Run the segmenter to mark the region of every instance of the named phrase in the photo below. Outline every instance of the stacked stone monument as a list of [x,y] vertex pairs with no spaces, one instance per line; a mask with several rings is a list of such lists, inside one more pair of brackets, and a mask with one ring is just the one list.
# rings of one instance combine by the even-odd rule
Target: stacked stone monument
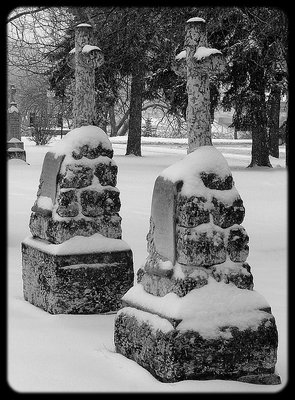
[[[86,122],[94,119],[94,109],[91,98],[87,109],[87,101],[79,94],[80,103],[76,101],[75,128],[71,131],[50,151],[45,155],[36,202],[33,206],[29,225],[32,236],[27,238],[22,242],[23,286],[24,298],[33,304],[53,314],[64,313],[84,314],[114,312],[120,307],[123,294],[132,286],[134,278],[132,252],[129,246],[122,239],[119,190],[116,186],[117,178],[117,166],[113,159],[113,149],[106,133],[99,128]],[[76,35],[83,46],[83,32],[85,28],[89,34],[90,26],[83,24],[77,27]],[[89,62],[86,66],[89,70],[89,74],[94,73],[93,63]],[[84,94],[92,96],[94,87],[90,86]],[[76,47],[76,58],[81,52],[80,47]],[[92,53],[91,60],[98,60]],[[86,44],[88,45],[89,35],[86,35]],[[102,57],[98,54],[100,62]],[[78,104],[82,104],[81,110]]]
[[[222,154],[211,145],[203,145],[192,150],[184,159],[162,171],[155,182],[151,208],[150,228],[147,237],[148,256],[143,266],[138,269],[137,282],[123,297],[124,306],[118,311],[115,321],[114,339],[116,351],[135,361],[148,370],[158,379],[164,382],[173,382],[188,379],[228,379],[254,383],[271,384],[280,383],[280,377],[274,373],[277,356],[278,335],[275,320],[268,303],[253,287],[253,278],[249,264],[246,262],[249,250],[248,244],[249,238],[242,224],[245,213],[242,199],[236,189],[227,163]],[[200,19],[194,19],[187,25],[205,23]]]
[[24,144],[21,140],[20,117],[20,115],[15,98],[16,89],[14,85],[11,85],[10,96],[10,103],[9,107],[7,111],[7,158],[10,159],[16,158],[21,160],[26,161],[26,153],[24,149]]

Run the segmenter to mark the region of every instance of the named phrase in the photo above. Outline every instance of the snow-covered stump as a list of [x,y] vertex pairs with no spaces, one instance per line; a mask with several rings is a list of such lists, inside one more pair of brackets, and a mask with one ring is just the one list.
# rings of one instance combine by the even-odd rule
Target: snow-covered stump
[[137,282],[123,297],[123,306],[118,312],[115,319],[114,339],[116,351],[133,360],[148,370],[160,381],[171,382],[189,379],[224,379],[263,384],[277,384],[281,381],[275,370],[277,357],[278,335],[275,320],[268,303],[253,287],[253,278],[250,267],[246,261],[249,250],[247,233],[241,224],[245,213],[243,202],[236,189],[226,161],[219,151],[212,146],[202,146],[162,172],[155,182],[151,210],[150,228],[147,238],[148,257],[137,273]]
[[79,314],[114,312],[120,308],[122,297],[132,285],[134,277],[132,252],[129,246],[122,239],[119,190],[116,186],[117,178],[117,166],[113,159],[113,150],[106,133],[97,127],[89,125],[72,130],[45,155],[36,199],[30,219],[30,229],[32,236],[25,239],[22,243],[23,287],[24,298],[31,303],[51,313],[74,313]]

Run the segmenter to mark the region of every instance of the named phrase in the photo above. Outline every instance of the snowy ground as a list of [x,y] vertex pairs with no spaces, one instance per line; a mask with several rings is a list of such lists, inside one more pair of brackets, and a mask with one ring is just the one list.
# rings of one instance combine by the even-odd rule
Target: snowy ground
[[[274,169],[264,168],[245,169],[250,162],[251,147],[249,141],[214,141],[215,145],[225,156],[231,169],[236,186],[244,202],[246,214],[243,224],[250,238],[250,253],[248,259],[254,278],[254,289],[264,296],[270,304],[277,323],[279,338],[277,373],[281,376],[282,384],[277,386],[268,386],[221,380],[201,381],[183,381],[176,383],[160,383],[151,374],[134,362],[114,352],[113,335],[114,314],[106,315],[51,315],[25,301],[22,294],[21,259],[20,245],[22,240],[30,235],[29,226],[30,209],[35,200],[44,156],[51,146],[38,146],[24,138],[28,164],[18,160],[10,160],[8,166],[8,258],[8,328],[7,377],[10,387],[17,392],[67,392],[71,393],[80,392],[160,392],[164,393],[187,392],[196,393],[209,392],[226,392],[269,393],[281,391],[288,381],[287,304],[287,176],[284,147],[280,150],[280,159],[270,158]],[[184,139],[166,140],[143,138],[143,157],[124,156],[126,147],[123,138],[113,138],[114,157],[119,169],[117,185],[121,193],[123,238],[133,249],[135,270],[137,270],[146,257],[146,235],[148,231],[152,191],[155,179],[162,170],[185,156]]]

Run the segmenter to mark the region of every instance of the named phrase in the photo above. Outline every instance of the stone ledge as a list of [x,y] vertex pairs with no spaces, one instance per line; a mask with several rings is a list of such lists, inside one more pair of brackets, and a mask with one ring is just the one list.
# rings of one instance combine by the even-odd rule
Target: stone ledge
[[132,254],[132,250],[124,250],[113,252],[101,252],[85,254],[77,254],[59,255],[47,253],[31,245],[22,243],[22,274],[24,299],[52,314],[95,314],[116,311],[122,306],[121,298],[133,284],[134,276]]

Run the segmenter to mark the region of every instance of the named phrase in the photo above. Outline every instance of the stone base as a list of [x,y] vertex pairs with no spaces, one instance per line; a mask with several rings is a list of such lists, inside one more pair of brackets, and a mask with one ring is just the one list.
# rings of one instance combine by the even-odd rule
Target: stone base
[[7,150],[7,159],[20,159],[26,162],[26,154],[25,150],[19,147],[9,147]]
[[[52,314],[93,314],[117,311],[121,306],[121,298],[133,284],[134,275],[132,254],[131,250],[108,251],[91,253],[59,255],[44,251],[37,246],[29,245],[22,242],[22,273],[24,298],[35,306],[39,307]],[[42,246],[46,248],[46,242]]]
[[241,330],[237,327],[228,327],[221,329],[222,334],[213,338],[205,338],[196,331],[192,330],[180,330],[173,328],[167,320],[158,316],[130,307],[124,307],[118,313],[115,320],[114,339],[116,351],[133,360],[146,369],[161,382],[174,382],[184,380],[206,380],[213,379],[232,380],[260,384],[281,384],[279,376],[275,374],[275,370],[277,346],[277,331],[274,318],[271,316],[261,321],[257,329],[249,329]]

